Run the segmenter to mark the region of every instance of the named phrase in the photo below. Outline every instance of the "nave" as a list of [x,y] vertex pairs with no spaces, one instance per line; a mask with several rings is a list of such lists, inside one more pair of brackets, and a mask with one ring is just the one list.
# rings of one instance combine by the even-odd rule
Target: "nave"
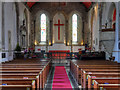
[[17,59],[10,62],[2,63],[1,68],[1,78],[2,82],[0,86],[2,89],[3,90],[42,90],[40,89],[49,90],[57,90],[55,89],[62,90],[66,89],[71,90],[76,89],[78,90],[82,88],[83,89],[95,89],[106,88],[104,89],[109,90],[112,88],[118,90],[120,89],[120,81],[119,83],[120,75],[120,65],[117,63],[112,61],[104,60],[72,60],[70,61],[70,65],[69,67],[62,64],[52,64],[52,60],[48,59]]
[[[61,89],[84,89],[88,90],[89,89],[98,90],[102,89],[109,90],[119,90],[120,86],[120,40],[120,1],[112,1],[104,0],[104,2],[93,2],[96,0],[84,0],[80,0],[77,2],[73,2],[77,0],[67,1],[62,3],[61,0],[49,0],[52,2],[40,2],[43,0],[24,0],[24,2],[15,2],[12,0],[9,2],[6,0],[2,0],[0,3],[0,65],[0,77],[0,87],[4,90],[39,90],[44,89],[48,90]],[[21,1],[23,0],[16,0]]]

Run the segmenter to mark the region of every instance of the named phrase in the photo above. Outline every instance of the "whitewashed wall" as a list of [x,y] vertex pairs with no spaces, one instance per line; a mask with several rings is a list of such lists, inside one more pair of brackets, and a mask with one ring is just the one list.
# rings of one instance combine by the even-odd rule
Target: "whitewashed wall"
[[[16,41],[17,43],[16,38],[16,21],[15,23],[16,19],[15,14],[16,16],[15,12],[16,13],[14,6],[14,3],[7,2],[5,3],[4,4],[4,25],[5,37],[4,35],[5,41],[5,51],[4,49],[5,52],[3,53],[6,53],[6,58],[4,58],[3,57],[2,62],[9,60],[12,60],[13,58],[13,54],[12,50],[14,50],[15,45],[16,47]],[[10,50],[11,54],[12,55],[8,55],[9,51],[8,53],[8,31],[12,32],[11,33],[11,52]]]
[[[99,51],[99,17],[98,4],[95,4],[93,8],[91,8],[91,9],[88,13],[88,21],[89,25],[88,28],[90,31],[91,32],[92,32],[92,37],[91,39],[91,35],[90,35],[90,39],[89,40],[91,41],[92,40],[92,45],[93,50],[98,51]],[[92,22],[93,27],[91,27],[91,20],[93,16],[93,24]],[[94,12],[93,14],[91,13]],[[90,34],[91,34],[90,32],[89,35]],[[88,42],[90,43],[91,43],[91,42]],[[90,45],[91,45],[91,44],[90,44]]]
[[[9,60],[13,60],[13,50],[15,49],[17,42],[17,29],[16,25],[17,25],[16,19],[17,19],[16,13],[16,9],[15,4],[14,2],[5,2],[4,5],[4,25],[5,37],[4,35],[5,41],[5,50],[4,48],[3,53],[6,53],[6,58],[2,58],[2,62],[9,61]],[[22,26],[23,22],[23,17],[25,8],[26,8],[24,4],[22,3],[18,3],[19,7],[19,29],[21,24]],[[8,44],[8,31],[12,32],[11,33],[11,50],[12,51],[8,52],[9,47]],[[30,34],[30,13],[27,9],[28,13],[28,16],[27,14],[28,18],[28,25],[27,30],[28,28],[28,34]],[[1,17],[2,13],[0,13],[0,33],[2,28],[1,25],[1,20],[2,22]],[[0,5],[0,12],[2,12],[1,6],[1,2]],[[8,54],[11,52],[11,55]],[[1,39],[0,37],[0,41],[1,43]],[[0,43],[0,47],[1,49],[1,45]],[[1,32],[0,34],[1,36]],[[29,36],[28,37],[29,39]]]

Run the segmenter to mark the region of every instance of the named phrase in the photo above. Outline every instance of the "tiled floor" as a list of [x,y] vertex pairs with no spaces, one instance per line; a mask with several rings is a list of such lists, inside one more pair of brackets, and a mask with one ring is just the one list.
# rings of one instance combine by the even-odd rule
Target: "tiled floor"
[[[70,72],[69,66],[69,62],[71,62],[67,60],[65,61],[61,61],[59,64],[57,59],[55,62],[55,59],[52,65],[51,71],[50,71],[49,75],[46,86],[44,87],[46,87],[45,90],[52,90],[52,82],[54,75],[55,66],[65,66],[68,76],[72,86],[74,89],[74,90],[78,90],[79,89],[77,84],[72,76]],[[67,63],[66,64],[66,62],[67,62]]]

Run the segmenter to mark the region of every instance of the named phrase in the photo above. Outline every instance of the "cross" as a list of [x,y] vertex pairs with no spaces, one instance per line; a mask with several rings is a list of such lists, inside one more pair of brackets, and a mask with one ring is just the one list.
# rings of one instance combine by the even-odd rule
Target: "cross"
[[60,24],[60,19],[58,19],[58,24],[53,24],[56,26],[58,26],[58,40],[60,40],[60,26],[64,26],[64,24]]

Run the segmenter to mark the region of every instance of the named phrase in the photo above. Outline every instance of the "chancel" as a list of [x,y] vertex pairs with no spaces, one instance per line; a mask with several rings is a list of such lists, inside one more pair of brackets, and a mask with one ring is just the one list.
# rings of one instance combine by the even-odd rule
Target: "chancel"
[[0,69],[0,82],[1,80],[0,87],[3,90],[37,90],[48,89],[52,90],[57,89],[66,89],[70,90],[77,89],[101,89],[110,90],[111,88],[115,90],[120,90],[120,28],[120,1],[112,1],[104,0],[104,2],[96,2],[92,0],[82,0],[74,1],[66,0],[65,2],[60,0],[51,0],[50,2],[39,0],[26,0],[19,2],[20,0],[13,2],[14,0],[10,2],[1,0],[0,3],[0,64],[1,62]]

